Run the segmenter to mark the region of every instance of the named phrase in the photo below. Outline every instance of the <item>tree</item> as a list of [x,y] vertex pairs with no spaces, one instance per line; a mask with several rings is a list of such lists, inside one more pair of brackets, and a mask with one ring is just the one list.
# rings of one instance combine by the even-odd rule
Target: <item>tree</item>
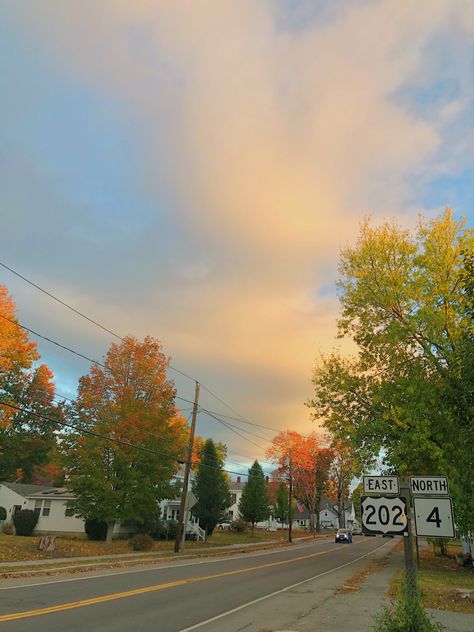
[[460,350],[472,325],[472,318],[465,308],[468,285],[463,284],[466,273],[466,253],[473,253],[474,233],[461,221],[456,221],[450,210],[432,221],[420,220],[418,228],[413,234],[390,222],[374,228],[368,221],[363,222],[357,244],[341,253],[339,286],[341,305],[340,336],[350,336],[358,347],[357,354],[347,359],[336,352],[321,359],[313,374],[314,397],[309,403],[315,419],[321,420],[337,439],[350,444],[357,459],[368,467],[381,455],[385,471],[401,474],[445,473],[454,481],[459,480],[458,461],[466,457],[465,443],[459,440],[462,433],[461,417],[454,413],[454,406],[448,394],[448,385],[459,384]]
[[36,364],[40,357],[35,343],[30,341],[27,334],[19,325],[15,315],[15,306],[5,287],[0,285],[0,400],[25,410],[20,411],[0,404],[0,480],[12,480],[29,482],[33,479],[36,469],[47,464],[49,454],[55,444],[55,420],[62,420],[62,408],[54,403],[54,387],[52,371],[44,364]]
[[359,469],[356,461],[352,456],[350,447],[339,440],[334,446],[333,460],[330,469],[328,485],[328,496],[332,498],[336,501],[335,510],[338,517],[338,524],[339,528],[345,528],[345,502],[349,497],[349,486],[355,475],[359,473]]
[[155,512],[158,501],[175,493],[170,481],[176,472],[178,460],[182,460],[187,436],[184,419],[180,417],[174,404],[174,384],[165,376],[168,363],[157,340],[147,336],[142,343],[133,337],[126,337],[123,342],[111,346],[103,362],[104,367],[92,365],[89,374],[80,378],[77,402],[70,412],[71,420],[76,429],[64,435],[61,443],[64,467],[67,473],[68,486],[76,496],[69,506],[79,516],[85,519],[93,519],[107,523],[107,541],[111,541],[114,524],[131,520],[143,524],[148,514]]
[[243,488],[239,506],[239,511],[243,518],[252,525],[252,537],[254,532],[255,523],[267,519],[270,514],[270,502],[265,477],[262,469],[257,459],[249,470],[248,479]]
[[274,505],[274,515],[277,520],[283,525],[288,519],[288,504],[289,500],[287,484],[281,482],[278,487],[276,499]]
[[218,455],[216,445],[212,439],[207,439],[203,446],[197,471],[192,487],[194,493],[198,500],[191,512],[197,517],[202,528],[206,530],[207,535],[212,535],[217,524],[223,520],[228,509],[232,503],[228,485],[227,476],[223,469],[223,461]]
[[354,489],[351,494],[350,498],[354,505],[355,515],[357,520],[360,525],[361,519],[361,496],[363,492],[363,485],[361,481]]
[[[319,506],[327,485],[331,465],[333,458],[333,449],[323,446],[320,438],[315,432],[306,437],[294,431],[284,431],[275,436],[270,447],[266,452],[266,456],[277,465],[275,475],[289,477],[289,456],[291,447],[292,458],[293,496],[308,508],[310,515],[310,525],[311,531],[320,530],[319,517]],[[316,516],[316,524],[313,523]]]

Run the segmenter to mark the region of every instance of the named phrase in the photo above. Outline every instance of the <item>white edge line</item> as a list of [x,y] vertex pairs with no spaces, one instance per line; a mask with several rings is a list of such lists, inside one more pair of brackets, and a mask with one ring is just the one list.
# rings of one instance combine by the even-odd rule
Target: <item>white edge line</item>
[[[269,549],[259,551],[239,553],[223,558],[217,556],[211,559],[205,559],[181,560],[177,559],[175,564],[170,564],[162,566],[158,564],[152,568],[136,568],[117,571],[111,569],[112,572],[86,576],[69,578],[55,579],[48,581],[7,586],[0,586],[0,592],[6,590],[27,588],[52,584],[64,583],[76,581],[85,581],[93,579],[110,577],[122,575],[158,571],[173,568],[178,568],[196,565],[208,564],[229,561],[236,559],[248,558],[279,553],[307,548],[315,544],[315,540],[308,544],[298,544],[294,547]],[[325,538],[316,541],[317,543],[322,542],[326,543],[329,541]]]
[[203,626],[209,624],[236,612],[272,597],[292,589],[326,575],[348,566],[370,555],[389,543],[384,543],[372,551],[371,551],[349,562],[319,574],[276,591],[246,603],[220,614],[196,624],[178,631],[179,632],[190,632]]

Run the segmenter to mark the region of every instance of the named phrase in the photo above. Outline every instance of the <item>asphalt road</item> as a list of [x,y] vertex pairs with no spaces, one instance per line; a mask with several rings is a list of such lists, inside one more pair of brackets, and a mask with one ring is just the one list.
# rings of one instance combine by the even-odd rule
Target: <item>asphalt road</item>
[[[13,587],[0,587],[0,623],[2,631],[21,632],[63,632],[88,631],[183,632],[189,628],[205,630],[206,626],[198,624],[320,574],[327,574],[353,563],[377,548],[387,544],[386,539],[357,537],[352,544],[335,544],[332,539],[317,540],[286,548],[217,559],[203,559],[172,566],[128,570],[91,577],[65,577],[53,580],[37,580]],[[224,617],[221,630],[225,630]]]

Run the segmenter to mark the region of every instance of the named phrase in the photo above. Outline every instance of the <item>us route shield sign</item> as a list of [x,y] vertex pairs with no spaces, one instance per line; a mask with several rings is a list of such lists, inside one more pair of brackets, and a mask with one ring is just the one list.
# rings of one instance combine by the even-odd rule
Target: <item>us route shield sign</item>
[[398,535],[403,534],[407,526],[406,504],[404,499],[399,497],[385,497],[361,496],[361,515],[362,529],[364,533],[373,534],[381,534]]

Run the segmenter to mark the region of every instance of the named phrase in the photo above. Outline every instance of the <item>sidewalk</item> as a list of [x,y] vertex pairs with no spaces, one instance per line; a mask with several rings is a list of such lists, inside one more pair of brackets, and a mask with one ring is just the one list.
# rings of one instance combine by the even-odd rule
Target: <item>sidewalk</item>
[[[63,571],[85,567],[90,568],[103,566],[118,563],[129,564],[145,562],[179,560],[188,559],[198,555],[206,554],[211,555],[215,552],[220,553],[228,551],[230,553],[241,552],[285,546],[286,542],[268,540],[256,542],[232,544],[212,547],[190,548],[182,554],[174,554],[171,549],[159,552],[136,552],[95,556],[68,557],[58,558],[49,558],[8,562],[0,562],[0,575],[9,576],[18,573],[29,572],[29,568],[33,572],[44,573],[56,571]],[[308,537],[294,538],[295,543],[307,540]],[[37,572],[34,567],[43,567]]]

